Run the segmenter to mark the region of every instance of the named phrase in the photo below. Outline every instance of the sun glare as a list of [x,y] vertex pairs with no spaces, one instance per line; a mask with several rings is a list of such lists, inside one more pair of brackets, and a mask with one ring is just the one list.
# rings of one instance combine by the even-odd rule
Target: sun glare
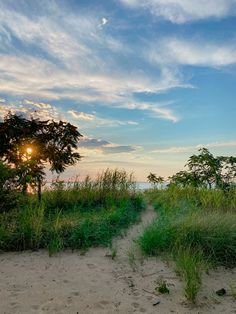
[[33,151],[31,147],[28,147],[26,150],[27,154],[30,155],[31,155]]

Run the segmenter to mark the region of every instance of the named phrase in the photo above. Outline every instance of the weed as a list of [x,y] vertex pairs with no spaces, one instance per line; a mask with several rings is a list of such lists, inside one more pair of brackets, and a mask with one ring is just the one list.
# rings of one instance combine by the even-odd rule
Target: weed
[[160,280],[156,282],[157,286],[155,289],[155,290],[161,294],[169,294],[170,292],[170,290],[169,290],[167,282],[163,279]]

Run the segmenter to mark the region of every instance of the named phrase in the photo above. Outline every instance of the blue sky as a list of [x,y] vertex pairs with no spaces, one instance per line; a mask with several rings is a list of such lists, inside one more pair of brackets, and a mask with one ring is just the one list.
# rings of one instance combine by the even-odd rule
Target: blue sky
[[236,81],[236,0],[109,0],[63,0],[53,1],[0,0],[0,116],[3,117],[9,110],[29,116],[67,120],[78,126],[84,137],[80,144],[79,150],[85,158],[75,167],[67,170],[65,176],[93,174],[107,167],[113,168],[118,167],[134,172],[138,180],[145,180],[150,171],[166,177],[182,169],[188,157],[204,145],[217,155],[236,155],[235,91]]

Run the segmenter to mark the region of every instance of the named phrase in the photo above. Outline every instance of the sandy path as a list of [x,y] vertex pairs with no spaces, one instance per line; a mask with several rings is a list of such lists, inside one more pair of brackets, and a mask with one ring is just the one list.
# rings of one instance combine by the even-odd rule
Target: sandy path
[[[192,313],[215,313],[236,313],[236,304],[231,296],[220,297],[216,298],[213,291],[223,287],[227,289],[229,284],[236,285],[236,271],[230,271],[220,270],[212,272],[204,278],[204,286],[200,296],[203,301],[197,308],[191,308],[184,302],[182,284],[176,276],[171,266],[159,259],[152,258],[148,259],[142,259],[133,241],[142,231],[144,227],[154,219],[155,213],[149,206],[142,216],[141,222],[131,227],[124,238],[116,239],[113,243],[113,247],[117,249],[117,255],[113,261],[110,250],[102,248],[90,249],[84,256],[77,252],[72,253],[68,251],[59,254],[50,258],[46,251],[17,253],[5,253],[0,255],[0,313],[8,314],[63,313],[84,314],[105,313],[109,314],[118,313],[126,314],[133,313],[160,313],[164,314],[175,313],[187,314]],[[157,296],[152,294],[156,286],[155,280],[165,279],[170,285],[170,294]],[[152,306],[156,301],[160,301],[160,305]]]

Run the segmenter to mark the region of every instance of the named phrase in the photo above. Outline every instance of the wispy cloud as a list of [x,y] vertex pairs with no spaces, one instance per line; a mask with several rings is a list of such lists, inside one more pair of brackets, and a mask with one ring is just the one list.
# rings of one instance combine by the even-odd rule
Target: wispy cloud
[[212,143],[200,144],[193,146],[184,146],[172,147],[161,149],[157,149],[152,151],[152,153],[171,154],[187,153],[192,152],[204,147],[207,148],[211,149],[212,148],[223,148],[236,147],[236,141],[228,141],[226,142],[218,142]]
[[75,119],[79,121],[84,121],[89,122],[95,124],[95,126],[115,126],[130,125],[134,125],[132,126],[138,125],[138,122],[130,120],[120,120],[103,118],[99,117],[94,114],[90,114],[83,112],[79,112],[75,110],[69,110],[68,113]]
[[81,139],[79,143],[79,147],[88,149],[89,150],[94,150],[103,154],[115,154],[128,153],[136,151],[136,148],[130,145],[123,145],[115,144],[105,140],[90,138],[83,138],[85,139]]
[[187,22],[205,19],[214,18],[222,18],[236,14],[236,4],[235,0],[207,0],[209,1],[201,0],[196,1],[184,0],[123,0],[119,0],[124,4],[132,8],[136,8],[149,10],[154,16],[160,17],[173,23],[181,24]]
[[[44,14],[40,15],[35,20],[23,12],[11,10],[1,2],[0,7],[0,33],[8,42],[9,47],[8,52],[3,51],[0,60],[0,92],[16,96],[31,98],[42,98],[50,101],[66,98],[89,103],[94,102],[108,106],[120,107],[129,109],[128,102],[134,101],[133,94],[141,92],[159,93],[177,87],[189,87],[183,81],[181,75],[174,70],[164,67],[158,68],[159,76],[144,69],[141,69],[134,64],[131,69],[123,65],[129,60],[137,58],[136,51],[137,47],[122,41],[121,37],[112,36],[105,28],[99,29],[99,25],[107,25],[108,19],[92,12],[84,12],[80,14],[65,13],[56,6],[56,8],[50,6],[45,1]],[[138,100],[135,110],[143,110],[143,104],[138,105]],[[29,49],[34,49],[38,54],[29,55]],[[21,44],[21,50],[15,43],[15,37]],[[161,114],[155,116],[158,118],[167,117]],[[149,107],[146,112],[153,112]]]
[[[134,95],[138,93],[158,94],[174,88],[192,88],[191,84],[186,81],[180,69],[180,65],[186,65],[216,67],[231,65],[236,63],[236,46],[232,44],[207,43],[203,40],[197,43],[188,39],[179,39],[175,37],[163,38],[157,38],[155,42],[151,43],[151,38],[137,42],[129,41],[108,30],[113,21],[103,12],[88,11],[76,12],[65,10],[56,2],[51,6],[46,0],[42,11],[36,18],[32,18],[28,11],[12,10],[5,3],[0,3],[0,51],[2,52],[0,60],[0,93],[7,94],[21,98],[44,99],[45,103],[65,99],[73,100],[77,103],[84,103],[133,110],[138,110],[157,119],[163,119],[173,122],[179,121],[182,117],[169,105],[164,107],[155,102],[139,100]],[[204,18],[212,16],[222,16],[232,9],[234,1],[220,0],[217,6],[213,4],[213,0],[204,5],[185,0],[164,1],[160,0],[139,1],[135,0],[121,0],[126,4],[135,7],[145,7],[156,13],[155,9],[164,17],[175,16],[177,21],[181,15],[184,22],[188,18]],[[89,113],[82,112],[78,105],[78,110],[69,110],[69,115],[75,119],[90,123],[95,122],[99,125],[136,125],[136,121],[121,121],[114,119],[105,119]],[[40,100],[37,107],[40,109]]]
[[69,110],[68,113],[74,118],[80,120],[91,121],[95,120],[96,116],[95,118],[95,115],[91,114],[88,114],[84,112],[80,112],[73,110]]
[[149,111],[151,116],[154,118],[158,117],[159,118],[166,120],[171,120],[169,121],[175,122],[179,121],[180,117],[172,110],[163,106],[160,102],[160,104],[148,103],[128,103],[130,104],[126,104],[125,106],[130,109],[137,109],[147,111]]
[[148,59],[152,62],[161,65],[188,65],[199,66],[218,67],[230,65],[236,63],[236,45],[224,43],[224,45],[220,45],[215,43],[211,43],[202,41],[193,41],[184,39],[172,38],[166,38],[155,44],[151,44],[147,54]]

